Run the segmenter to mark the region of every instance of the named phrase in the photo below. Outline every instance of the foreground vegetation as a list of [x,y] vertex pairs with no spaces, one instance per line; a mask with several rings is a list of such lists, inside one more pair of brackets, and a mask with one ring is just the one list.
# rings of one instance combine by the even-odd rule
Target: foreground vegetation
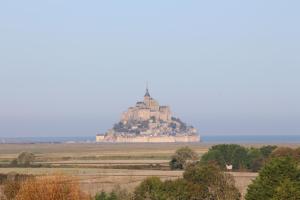
[[[127,199],[142,200],[146,199],[155,200],[188,200],[192,199],[197,200],[237,200],[242,197],[235,186],[233,178],[229,174],[222,171],[226,168],[227,163],[233,163],[233,169],[238,170],[244,169],[251,170],[260,170],[259,175],[249,187],[246,196],[246,200],[300,200],[300,172],[299,165],[300,159],[299,148],[293,149],[284,147],[266,146],[257,149],[253,148],[246,149],[238,145],[217,145],[212,147],[208,153],[199,161],[195,161],[196,154],[190,149],[186,147],[177,150],[170,162],[170,167],[181,169],[186,169],[182,178],[175,180],[162,181],[156,177],[149,178],[143,181],[135,190],[133,195]],[[100,197],[96,200],[108,200]],[[121,199],[116,194],[115,199]]]
[[[62,197],[58,196],[53,197],[47,193],[47,187],[44,192],[48,194],[44,199],[48,200],[50,197],[67,200],[78,196],[82,199],[101,200],[140,200],[144,199],[163,200],[177,200],[199,199],[208,200],[221,199],[223,200],[240,199],[240,195],[232,176],[227,171],[226,165],[232,165],[233,171],[244,172],[259,171],[260,173],[257,179],[250,185],[246,196],[247,200],[261,199],[272,200],[287,199],[298,200],[299,193],[300,189],[297,176],[300,157],[299,148],[278,147],[274,146],[246,147],[238,145],[213,145],[202,157],[199,152],[192,148],[182,146],[176,150],[173,155],[169,155],[170,163],[163,161],[168,166],[175,171],[153,170],[119,170],[91,168],[79,168],[65,166],[59,170],[64,170],[64,175],[59,177],[49,176],[45,176],[46,173],[54,174],[58,170],[46,167],[40,168],[40,155],[33,154],[29,152],[23,152],[8,162],[7,167],[1,169],[2,174],[11,171],[22,173],[39,175],[35,177],[31,175],[12,175],[0,175],[2,185],[1,191],[5,193],[5,199],[25,199],[21,196],[26,194],[31,200],[36,197],[29,195],[38,194],[38,188],[36,184],[40,185],[40,191],[48,183],[52,183],[56,187],[50,189],[59,193],[66,192]],[[118,182],[122,187],[105,187],[106,183],[117,185]],[[77,174],[82,174],[75,178],[70,176]],[[90,188],[93,183],[93,191],[92,194]],[[238,187],[244,196],[244,190]],[[135,178],[131,177],[132,173],[136,174]],[[231,173],[236,177],[238,173]],[[87,162],[82,160],[77,163]],[[127,188],[127,183],[132,184]],[[252,173],[246,173],[253,177]],[[60,180],[55,183],[54,179]],[[248,183],[242,187],[244,188],[249,184]],[[143,167],[140,163],[138,167]],[[147,152],[149,157],[151,153]],[[123,163],[128,163],[131,161],[127,161]],[[103,172],[108,174],[104,176]],[[83,191],[88,192],[85,195]],[[91,181],[96,178],[95,182]],[[94,195],[97,190],[98,194]],[[67,193],[72,191],[75,193]],[[240,181],[239,184],[243,185]]]
[[[95,200],[142,200],[147,199],[160,200],[179,199],[186,200],[190,199],[201,200],[219,199],[230,200],[239,199],[240,195],[238,191],[235,187],[233,178],[229,175],[223,172],[217,167],[213,165],[204,165],[199,163],[197,164],[189,165],[185,171],[183,178],[172,180],[163,181],[156,177],[151,177],[146,179],[135,189],[134,193],[130,193],[125,190],[116,189],[109,193],[101,192],[94,197]],[[28,177],[18,180],[8,180],[4,186],[4,193],[7,200],[41,200],[68,200],[91,199],[80,190],[78,182],[74,178],[67,176],[58,175],[54,176]]]
[[219,145],[216,145],[210,148],[208,152],[203,155],[200,162],[207,163],[215,163],[224,170],[226,170],[226,166],[232,165],[232,170],[237,171],[248,171],[257,172],[266,162],[270,157],[272,153],[277,147],[275,146],[263,146],[259,148],[247,148],[243,146],[235,144],[223,144]]
[[240,199],[240,194],[237,188],[235,187],[233,177],[230,175],[223,172],[217,167],[213,165],[204,165],[200,163],[194,164],[188,166],[184,173],[183,178],[172,181],[162,181],[158,178],[154,177],[153,178],[149,178],[142,182],[136,189],[134,193],[134,199],[137,200],[151,199],[156,200],[168,200],[183,199],[208,200],[213,199],[232,200],[236,200]]
[[81,191],[78,183],[72,177],[60,175],[52,175],[54,176],[32,177],[28,177],[24,179],[20,180],[9,180],[5,183],[4,187],[3,192],[5,196],[6,200],[88,200],[91,198],[85,194]]
[[252,148],[247,148],[243,146],[235,144],[223,144],[217,145],[211,147],[208,152],[204,154],[201,158],[201,163],[214,163],[226,171],[226,165],[232,165],[232,170],[237,171],[249,171],[256,172],[260,170],[270,159],[280,157],[289,157],[298,162],[300,162],[300,147],[295,149],[287,147],[281,147],[273,146],[269,145],[258,148],[250,147]]
[[264,167],[260,172],[258,177],[254,181],[248,188],[248,191],[246,196],[246,200],[300,200],[300,175],[299,162],[293,159],[289,156],[282,156],[280,157],[271,159]]

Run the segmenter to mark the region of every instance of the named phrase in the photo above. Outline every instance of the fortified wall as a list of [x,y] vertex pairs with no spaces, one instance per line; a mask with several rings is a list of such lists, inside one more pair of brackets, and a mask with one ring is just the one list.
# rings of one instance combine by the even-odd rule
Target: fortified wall
[[190,135],[184,136],[186,135],[180,136],[144,136],[126,137],[122,136],[106,137],[103,135],[97,135],[96,138],[96,142],[101,142],[124,143],[169,143],[192,142],[199,142],[200,140],[200,136],[194,135]]

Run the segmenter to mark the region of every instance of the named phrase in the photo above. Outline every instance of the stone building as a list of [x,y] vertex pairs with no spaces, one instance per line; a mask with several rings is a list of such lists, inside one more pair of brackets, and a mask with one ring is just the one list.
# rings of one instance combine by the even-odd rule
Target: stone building
[[130,107],[127,111],[122,114],[121,120],[124,124],[130,121],[146,121],[152,119],[160,120],[164,122],[170,122],[171,120],[171,111],[169,106],[160,106],[158,102],[150,96],[150,94],[148,88],[147,88],[144,96],[144,100],[136,103],[135,107]]

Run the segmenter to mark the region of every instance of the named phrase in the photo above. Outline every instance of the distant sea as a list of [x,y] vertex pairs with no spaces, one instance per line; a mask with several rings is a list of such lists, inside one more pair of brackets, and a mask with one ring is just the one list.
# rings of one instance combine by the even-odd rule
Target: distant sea
[[[300,135],[205,135],[201,137],[201,142],[205,144],[228,143],[300,143]],[[88,136],[86,137],[18,137],[12,138],[4,137],[0,137],[0,143],[57,143],[95,143],[95,136]]]
[[202,136],[201,138],[204,144],[205,143],[279,143],[300,143],[300,135],[218,135],[220,136],[214,135],[210,135],[212,136]]

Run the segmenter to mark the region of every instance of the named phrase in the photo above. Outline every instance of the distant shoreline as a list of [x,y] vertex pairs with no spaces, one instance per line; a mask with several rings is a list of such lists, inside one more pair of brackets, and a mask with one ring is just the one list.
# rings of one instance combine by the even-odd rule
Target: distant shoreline
[[[214,135],[208,136],[208,135],[201,136],[201,140],[200,144],[216,144],[225,143],[248,144],[300,144],[300,135],[245,135],[241,136],[235,135]],[[95,143],[95,136],[83,136],[81,137],[0,137],[0,144],[19,144],[40,143]]]

